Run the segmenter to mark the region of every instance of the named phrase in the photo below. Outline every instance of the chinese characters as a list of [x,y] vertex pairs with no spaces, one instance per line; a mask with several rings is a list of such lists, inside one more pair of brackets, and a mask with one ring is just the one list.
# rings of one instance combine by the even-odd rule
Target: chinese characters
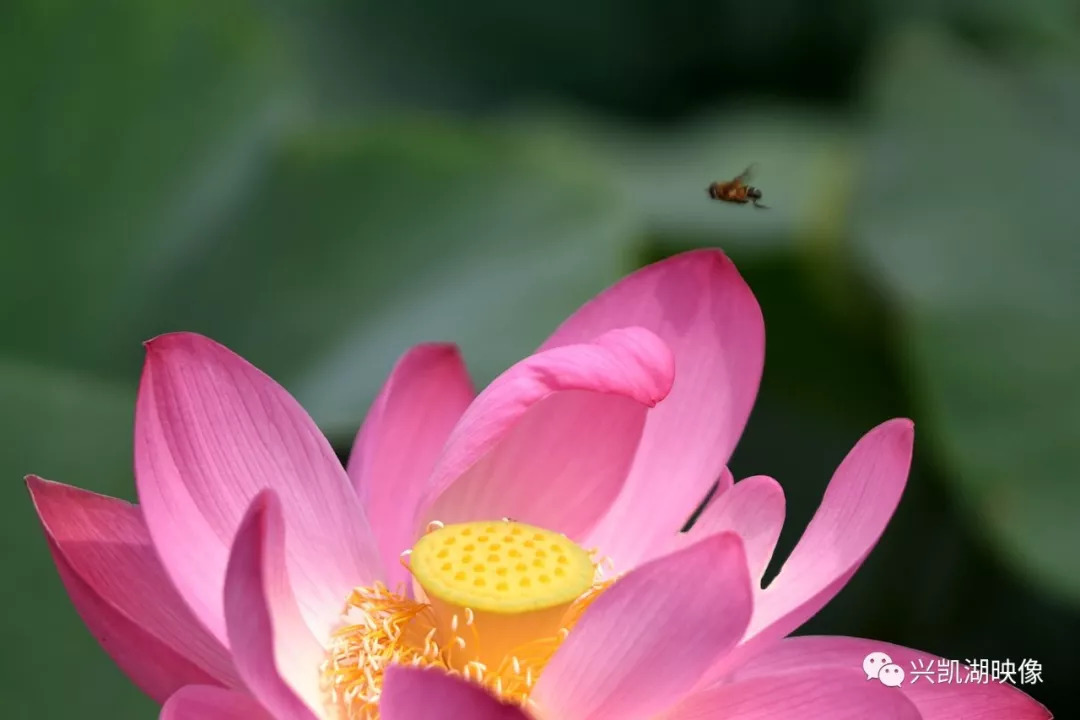
[[[877,679],[885,685],[895,687],[905,681],[912,685],[921,682],[927,684],[973,684],[1010,683],[1016,685],[1029,685],[1042,683],[1042,664],[1037,660],[1026,658],[1017,663],[1012,660],[968,659],[963,662],[939,658],[928,660],[920,658],[910,661],[910,669],[905,672],[892,662],[891,658],[885,653],[878,652],[869,654],[862,663],[868,679]],[[881,677],[881,669],[888,666],[893,674],[885,678]]]

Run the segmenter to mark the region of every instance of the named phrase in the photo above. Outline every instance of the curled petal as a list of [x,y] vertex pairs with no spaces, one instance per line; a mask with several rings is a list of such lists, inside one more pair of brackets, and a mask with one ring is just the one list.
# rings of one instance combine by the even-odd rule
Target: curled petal
[[430,496],[418,527],[430,520],[449,522],[496,519],[506,516],[555,530],[578,539],[604,514],[620,489],[634,455],[648,409],[663,399],[670,388],[674,370],[670,351],[653,333],[634,327],[607,332],[590,343],[564,346],[531,356],[506,371],[476,398],[457,425],[435,470]]
[[348,472],[357,490],[378,542],[389,587],[393,588],[408,580],[408,573],[399,561],[400,554],[411,546],[415,538],[415,518],[419,501],[425,492],[436,462],[453,428],[475,395],[459,350],[451,344],[427,344],[414,347],[398,361],[372,407],[355,441],[348,465]]
[[741,539],[734,533],[721,533],[636,568],[616,582],[589,606],[545,669],[532,696],[548,716],[568,720],[625,720],[651,717],[676,702],[742,635],[751,615],[752,589]]
[[497,720],[529,720],[529,716],[516,707],[499,701],[479,686],[454,677],[438,669],[423,669],[399,666],[391,666],[386,673],[379,709],[381,720]]
[[277,717],[293,720],[312,720],[319,716],[322,705],[319,670],[324,651],[303,620],[290,584],[285,561],[285,531],[280,504],[272,490],[265,490],[254,499],[236,535],[227,567],[224,600],[227,629],[237,668],[247,687],[261,703]]
[[288,532],[290,573],[306,620],[318,637],[326,636],[351,588],[380,577],[378,553],[371,532],[344,468],[312,420],[283,388],[231,351],[198,334],[178,333],[159,337],[147,343],[146,359],[136,407],[135,458],[137,489],[150,534],[164,566],[187,603],[218,639],[226,639],[221,596],[229,545],[250,502],[262,489],[271,488],[281,497]]
[[611,511],[586,542],[599,548],[625,570],[649,557],[650,551],[680,529],[703,498],[726,464],[744,428],[757,393],[764,362],[764,326],[759,304],[731,261],[720,250],[697,250],[668,258],[633,273],[579,309],[542,345],[542,351],[588,340],[612,328],[632,325],[646,328],[661,338],[674,354],[677,373],[670,395],[648,417],[639,449],[624,488]]
[[241,685],[226,648],[207,632],[180,598],[159,563],[138,507],[130,503],[29,475],[26,481],[59,573],[78,612],[95,638],[138,687],[160,703],[178,688],[191,683],[237,686]]

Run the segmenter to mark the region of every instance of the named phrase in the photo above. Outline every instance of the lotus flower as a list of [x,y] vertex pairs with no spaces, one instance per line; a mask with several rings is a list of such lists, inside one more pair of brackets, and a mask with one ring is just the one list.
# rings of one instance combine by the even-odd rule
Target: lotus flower
[[[148,342],[135,419],[136,505],[34,477],[27,481],[58,570],[79,614],[108,653],[170,720],[248,718],[518,719],[535,720],[949,718],[1020,720],[1051,717],[1044,707],[1010,685],[907,683],[895,688],[865,677],[863,658],[883,651],[899,666],[934,656],[874,641],[837,637],[786,637],[836,595],[870,552],[899,502],[912,456],[913,424],[903,418],[883,423],[859,440],[835,472],[820,508],[774,582],[760,588],[785,515],[783,492],[773,479],[759,475],[734,483],[725,466],[748,418],[763,368],[763,322],[756,300],[728,258],[715,250],[679,255],[634,273],[581,308],[542,346],[475,395],[456,347],[436,343],[412,348],[398,362],[362,425],[346,470],[299,403],[272,380],[226,348],[196,334],[169,334]],[[689,533],[679,530],[718,477],[719,489]]]

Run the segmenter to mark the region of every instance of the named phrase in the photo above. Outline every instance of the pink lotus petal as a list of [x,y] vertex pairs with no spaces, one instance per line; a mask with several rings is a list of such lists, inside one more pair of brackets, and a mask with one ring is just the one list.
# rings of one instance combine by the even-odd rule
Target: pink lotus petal
[[774,480],[766,476],[754,476],[740,481],[711,501],[692,528],[687,533],[681,533],[671,540],[665,552],[685,547],[709,535],[728,530],[738,533],[744,542],[752,580],[759,584],[771,558],[782,528],[785,512],[785,501],[782,487]]
[[408,581],[409,574],[399,561],[400,554],[411,546],[415,538],[415,512],[439,456],[453,428],[475,395],[472,385],[458,349],[452,344],[428,344],[414,347],[399,360],[374,403],[357,437],[349,460],[348,471],[374,530],[387,574],[386,583],[392,588]]
[[211,686],[199,685],[190,685],[180,689],[165,702],[159,714],[159,720],[274,720],[255,700],[248,695]]
[[61,578],[77,610],[94,637],[141,690],[160,703],[181,686],[193,683],[237,686],[241,685],[227,650],[205,630],[179,597],[158,561],[138,508],[126,502],[32,476],[25,479]]
[[840,464],[827,488],[822,502],[807,528],[775,579],[755,599],[754,615],[742,644],[709,674],[710,679],[726,673],[730,668],[798,628],[832,599],[855,573],[879,539],[898,504],[907,480],[912,456],[914,432],[913,423],[906,419],[894,419],[877,426],[861,438]]
[[914,432],[913,423],[905,418],[882,423],[861,438],[840,464],[829,484],[822,502],[797,545],[758,603],[748,632],[750,636],[767,631],[775,636],[787,635],[820,610],[852,576],[875,545],[895,511],[906,484],[912,457]]
[[653,334],[638,327],[608,332],[591,343],[566,346],[533,355],[507,370],[477,397],[458,424],[435,471],[426,511],[421,514],[421,523],[436,519],[447,523],[512,517],[578,538],[602,516],[622,486],[639,439],[648,408],[666,397],[674,372],[670,350]]
[[237,668],[247,687],[263,705],[277,717],[298,720],[315,718],[321,715],[322,701],[319,668],[324,658],[323,649],[304,622],[289,583],[285,558],[286,539],[282,508],[272,490],[264,490],[253,501],[238,530],[228,562],[224,594],[224,606],[229,638]]
[[617,581],[588,608],[545,669],[532,696],[548,717],[564,720],[621,720],[650,717],[678,701],[716,660],[735,645],[749,621],[752,604],[752,590],[741,539],[735,533],[723,533],[705,539],[685,549],[640,566]]
[[386,672],[379,708],[381,720],[529,720],[529,716],[516,707],[499,701],[479,686],[454,677],[438,669],[422,669],[392,665]]
[[729,468],[725,466],[722,470],[721,474],[716,483],[716,489],[711,495],[710,500],[710,504],[720,497],[723,494],[732,488],[734,484],[734,478]]
[[351,588],[368,583],[381,574],[374,540],[351,484],[326,439],[296,401],[268,377],[224,347],[199,335],[178,332],[149,341],[136,410],[135,435],[135,465],[138,494],[149,530],[162,563],[187,603],[218,638],[225,639],[221,592],[230,542],[249,503],[264,488],[273,488],[281,497],[289,534],[288,568],[306,620],[319,638],[325,637]]
[[611,328],[632,325],[648,328],[666,342],[674,354],[677,374],[669,397],[649,415],[639,450],[625,488],[606,518],[586,542],[603,550],[622,571],[634,566],[681,528],[720,475],[745,426],[757,392],[764,361],[764,324],[756,299],[730,260],[718,250],[698,250],[674,256],[635,272],[592,300],[565,322],[543,346],[542,350],[585,341]]
[[[859,638],[836,636],[802,636],[784,639],[734,671],[731,680],[737,682],[761,676],[797,671],[817,673],[819,677],[831,677],[834,672],[852,669],[861,670],[864,660],[869,653],[884,652],[907,672],[905,681],[899,688],[916,706],[925,720],[1048,720],[1053,716],[1045,707],[1013,685],[996,682],[980,683],[962,683],[955,679],[950,682],[930,682],[927,678],[939,679],[939,672],[948,673],[949,662],[933,654],[887,643]],[[929,677],[912,673],[931,670]]]
[[887,687],[876,681],[868,682],[860,673],[844,668],[826,672],[797,672],[760,677],[713,687],[692,695],[664,716],[665,720],[920,720],[920,713],[898,688]]

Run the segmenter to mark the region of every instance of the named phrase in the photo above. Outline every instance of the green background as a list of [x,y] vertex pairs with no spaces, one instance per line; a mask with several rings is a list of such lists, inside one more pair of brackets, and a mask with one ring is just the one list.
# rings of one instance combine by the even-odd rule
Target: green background
[[[874,637],[954,657],[1040,661],[1045,682],[1025,688],[1063,718],[1080,708],[1070,685],[1080,628],[1080,442],[1080,349],[1076,169],[1080,164],[1080,16],[1066,0],[872,2],[551,0],[545,3],[220,0],[212,5],[138,1],[11,0],[0,11],[0,456],[0,536],[4,544],[0,687],[5,718],[153,717],[156,709],[120,674],[81,625],[56,576],[21,479],[27,472],[131,499],[131,419],[144,339],[179,328],[209,333],[270,373],[297,395],[346,457],[351,438],[394,359],[413,342],[458,341],[479,385],[530,351],[576,306],[631,269],[685,248],[719,245],[732,256],[760,299],[767,323],[768,351],[760,399],[731,465],[737,477],[768,473],[784,483],[790,508],[778,556],[784,557],[811,516],[833,468],[863,431],[901,414],[917,420],[916,464],[902,506],[879,546],[848,588],[803,630]],[[703,189],[753,163],[770,211],[710,202]]]

